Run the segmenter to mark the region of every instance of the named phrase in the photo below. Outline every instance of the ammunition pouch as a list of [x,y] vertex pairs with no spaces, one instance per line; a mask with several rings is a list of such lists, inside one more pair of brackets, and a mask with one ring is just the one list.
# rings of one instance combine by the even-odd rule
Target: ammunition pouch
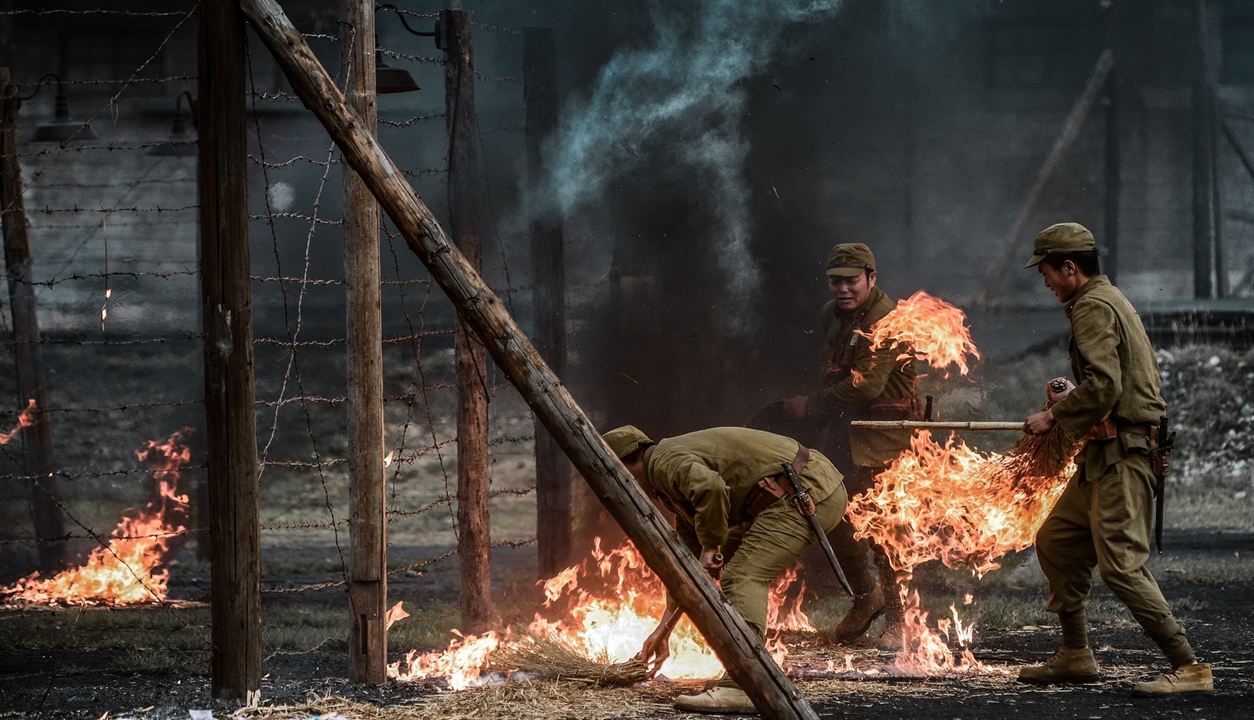
[[749,492],[741,506],[741,515],[746,520],[751,520],[768,507],[783,498],[787,493],[785,486],[778,475],[763,477]]
[[1083,437],[1085,442],[1106,441],[1117,439],[1120,433],[1128,433],[1145,436],[1153,446],[1154,440],[1152,428],[1149,424],[1124,424],[1108,415],[1088,430]]
[[[790,494],[786,479],[780,473],[761,478],[750,490],[741,506],[741,516],[746,521],[750,521],[767,508]],[[790,466],[799,477],[808,463],[810,451],[801,445]],[[810,504],[814,506],[811,499]]]

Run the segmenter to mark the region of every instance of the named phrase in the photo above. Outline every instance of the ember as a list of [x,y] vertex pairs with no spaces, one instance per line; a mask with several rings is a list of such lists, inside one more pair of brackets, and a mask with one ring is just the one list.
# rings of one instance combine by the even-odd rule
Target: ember
[[158,495],[134,516],[123,518],[111,534],[108,545],[95,548],[83,566],[63,571],[44,580],[37,571],[0,591],[7,601],[46,604],[122,606],[165,601],[168,595],[168,570],[163,567],[169,556],[171,539],[186,532],[183,522],[188,498],[177,491],[181,468],[190,461],[190,450],[182,442],[189,429],[183,429],[163,441],[149,440],[136,453],[139,459],[147,464],[153,479],[158,485]]
[[18,434],[23,429],[33,424],[33,413],[35,406],[35,402],[33,399],[28,401],[28,405],[19,415],[17,425],[7,432],[0,432],[0,445],[6,444],[12,441]]

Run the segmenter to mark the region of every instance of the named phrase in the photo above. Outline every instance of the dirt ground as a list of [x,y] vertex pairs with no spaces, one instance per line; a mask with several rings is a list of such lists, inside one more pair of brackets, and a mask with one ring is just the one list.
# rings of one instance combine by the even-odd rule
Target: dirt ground
[[[1028,718],[1254,717],[1254,627],[1246,604],[1254,594],[1254,510],[1245,429],[1254,413],[1254,375],[1248,356],[1211,348],[1186,348],[1162,359],[1178,428],[1192,451],[1183,453],[1168,505],[1166,552],[1149,564],[1200,653],[1215,669],[1217,693],[1155,702],[1130,698],[1131,683],[1162,670],[1160,658],[1118,602],[1098,582],[1091,610],[1093,644],[1105,672],[1103,682],[1076,688],[1021,687],[1012,677],[1016,666],[1045,659],[1058,641],[1045,606],[1045,584],[1030,550],[1006,559],[1005,567],[976,582],[969,573],[923,568],[916,581],[934,615],[974,591],[975,654],[989,672],[974,677],[884,681],[799,680],[799,685],[822,717],[1003,718],[1016,714]],[[239,713],[246,718],[374,717],[383,718],[621,718],[674,716],[669,700],[692,686],[664,682],[624,689],[596,689],[570,682],[518,682],[459,693],[413,684],[361,689],[345,681],[347,605],[342,588],[284,590],[341,577],[340,549],[347,541],[323,528],[263,532],[263,708]],[[215,709],[215,717],[230,717],[238,708],[208,699],[208,566],[184,548],[171,565],[171,605],[133,609],[0,607],[0,717],[187,719],[189,709]],[[456,558],[393,577],[389,593],[412,614],[389,633],[390,654],[397,659],[409,648],[441,648],[456,625]],[[1016,414],[1038,401],[1021,377],[1049,377],[1059,358],[1032,358],[940,397],[951,416]],[[830,647],[820,637],[837,622],[847,603],[822,578],[812,578],[807,610],[821,633],[790,638],[793,662],[802,665],[842,664],[848,653],[855,668],[865,670],[891,664],[891,656],[866,649]],[[329,471],[320,484],[275,473],[262,480],[266,523],[325,517],[327,503],[342,517],[345,483],[341,473]],[[495,590],[503,617],[527,617],[538,601],[533,547],[499,548],[493,554]],[[393,567],[444,555],[451,537],[449,513],[443,510],[396,522],[390,550]],[[447,457],[416,462],[394,489],[396,506],[420,507],[443,492],[441,480],[456,464]],[[106,479],[96,493],[81,492],[72,502],[96,528],[109,528],[118,511],[139,497],[138,486]],[[504,494],[494,499],[494,537],[524,537],[534,529],[534,497]],[[494,445],[493,487],[526,489],[530,476],[527,440]],[[526,438],[530,423],[514,400],[503,399],[493,428],[494,438]],[[18,545],[0,561],[0,584],[24,574],[26,548]],[[446,397],[433,410],[438,435],[446,433],[450,407]],[[137,434],[156,419],[135,417],[114,432]],[[23,507],[10,501],[2,517],[13,526]],[[81,448],[83,465],[106,450],[95,444]],[[404,423],[403,408],[388,416],[391,423]],[[1237,420],[1215,428],[1220,415]]]

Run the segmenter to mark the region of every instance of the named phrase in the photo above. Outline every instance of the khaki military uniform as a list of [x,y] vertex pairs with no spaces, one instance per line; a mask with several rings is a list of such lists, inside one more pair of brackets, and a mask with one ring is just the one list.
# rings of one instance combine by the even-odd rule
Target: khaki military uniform
[[880,468],[888,465],[903,451],[909,448],[910,432],[849,427],[849,421],[856,419],[910,419],[918,406],[915,386],[917,374],[912,359],[898,359],[903,347],[895,345],[872,351],[870,341],[861,333],[869,333],[873,325],[895,308],[894,300],[878,288],[872,288],[866,301],[852,312],[841,312],[833,299],[824,305],[820,317],[820,328],[826,344],[826,371],[823,386],[808,399],[808,413],[832,421],[827,447],[834,455],[839,468],[847,459],[851,466]]
[[[822,446],[835,456],[846,477],[846,488],[851,498],[873,488],[876,476],[910,446],[910,432],[850,427],[849,422],[855,419],[910,419],[915,416],[918,404],[915,388],[917,374],[911,359],[899,359],[903,347],[896,345],[872,351],[870,342],[862,333],[869,333],[872,326],[895,308],[894,300],[878,288],[873,288],[864,304],[850,313],[841,312],[833,300],[827,303],[821,312],[820,325],[826,344],[826,374],[823,386],[809,398],[810,413],[828,420],[827,442]],[[872,591],[876,584],[869,560],[870,541],[855,539],[852,524],[845,522],[829,533],[832,545],[855,593],[861,595]],[[884,553],[876,552],[872,556],[887,587],[893,572]]]
[[[705,547],[720,547],[726,559],[720,582],[723,594],[759,635],[764,637],[769,584],[794,564],[808,545],[816,540],[805,518],[783,498],[751,517],[743,512],[746,498],[761,478],[781,474],[781,463],[791,463],[797,454],[799,443],[787,437],[741,427],[718,427],[664,439],[645,450],[643,456],[648,488],[655,500],[675,514],[676,530],[695,556]],[[810,459],[800,477],[815,502],[817,516],[823,528],[830,530],[841,521],[847,501],[840,473],[823,454],[811,450]]]
[[1077,461],[1080,466],[1036,536],[1038,560],[1050,583],[1049,609],[1061,616],[1066,644],[1084,643],[1085,614],[1095,566],[1107,586],[1130,610],[1148,636],[1160,646],[1176,667],[1193,662],[1193,652],[1145,564],[1148,557],[1156,482],[1150,467],[1148,429],[1162,417],[1167,407],[1160,393],[1159,371],[1153,350],[1137,313],[1123,294],[1102,274],[1087,280],[1065,307],[1071,323],[1070,359],[1077,387],[1051,409],[1055,419],[1069,439],[1080,439],[1109,413],[1120,430],[1116,439],[1088,442]]

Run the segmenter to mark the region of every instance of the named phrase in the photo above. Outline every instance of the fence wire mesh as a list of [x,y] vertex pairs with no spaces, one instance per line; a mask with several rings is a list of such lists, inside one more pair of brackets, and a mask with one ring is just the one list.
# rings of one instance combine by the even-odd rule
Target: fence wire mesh
[[[58,9],[2,11],[0,19],[45,30],[59,18],[87,18],[103,24],[142,23],[133,43],[146,51],[108,78],[88,57],[58,67],[59,86],[34,65],[13,67],[13,93],[26,97],[18,113],[17,148],[25,211],[5,207],[4,223],[23,223],[30,238],[35,307],[41,332],[38,353],[47,396],[32,412],[52,426],[55,469],[43,476],[28,461],[31,438],[19,434],[0,447],[3,589],[31,588],[52,573],[32,574],[40,544],[64,547],[68,571],[83,571],[96,555],[141,584],[137,605],[169,613],[168,628],[182,630],[161,651],[208,653],[205,456],[195,106],[195,7],[175,10]],[[344,160],[286,84],[266,50],[256,43],[249,46],[247,71],[249,220],[261,518],[264,649],[266,663],[301,654],[346,651],[349,487],[345,424],[347,413],[343,212]],[[414,615],[447,626],[456,621],[456,584],[425,582],[437,572],[455,575],[457,534],[455,313],[395,229],[381,223],[385,434],[391,600],[412,600]],[[500,230],[500,209],[512,202],[523,163],[520,29],[482,24],[476,43],[493,62],[479,62],[480,148],[484,275],[516,311],[525,311],[510,266],[527,261],[516,247],[521,235]],[[380,56],[410,71],[424,91],[380,99],[379,137],[438,217],[447,218],[447,132],[442,92],[444,60],[427,40],[388,30]],[[490,443],[493,550],[530,563],[535,530],[532,421],[523,402],[495,369],[490,369]],[[17,389],[12,307],[6,294],[0,316],[0,392],[10,400],[2,425],[25,407]],[[305,17],[306,37],[328,68],[340,75],[340,28],[333,14]],[[308,635],[264,616],[293,602],[338,619],[331,635]],[[54,93],[66,94],[77,126],[60,142],[37,142],[34,131],[52,116]],[[64,532],[41,538],[31,522],[32,497],[43,494],[64,517]],[[151,440],[186,450],[175,471],[146,460]],[[89,576],[78,573],[53,595],[32,602],[68,607]],[[431,23],[433,14],[402,11],[410,23]],[[89,604],[116,611],[123,604],[98,598]],[[8,591],[0,602],[18,602],[19,594]]]

